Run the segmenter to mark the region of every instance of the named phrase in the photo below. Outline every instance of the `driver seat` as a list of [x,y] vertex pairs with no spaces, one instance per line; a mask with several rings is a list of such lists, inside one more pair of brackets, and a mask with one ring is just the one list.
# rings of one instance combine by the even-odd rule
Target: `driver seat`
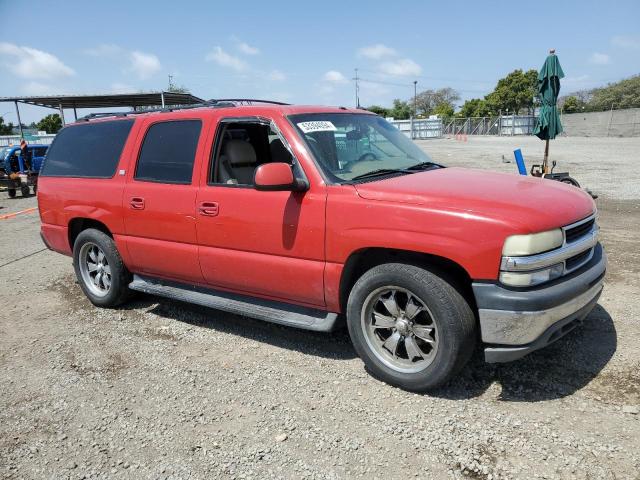
[[221,183],[250,185],[253,184],[255,169],[257,165],[257,159],[255,150],[251,144],[245,140],[235,139],[229,139],[224,143],[223,150],[220,160],[219,174]]

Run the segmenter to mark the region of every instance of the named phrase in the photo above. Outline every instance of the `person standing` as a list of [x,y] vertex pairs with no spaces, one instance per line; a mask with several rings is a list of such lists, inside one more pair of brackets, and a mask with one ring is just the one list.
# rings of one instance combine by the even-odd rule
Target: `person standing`
[[21,154],[22,162],[21,170],[28,171],[26,170],[31,170],[31,152],[26,141],[27,140],[22,139],[20,145]]

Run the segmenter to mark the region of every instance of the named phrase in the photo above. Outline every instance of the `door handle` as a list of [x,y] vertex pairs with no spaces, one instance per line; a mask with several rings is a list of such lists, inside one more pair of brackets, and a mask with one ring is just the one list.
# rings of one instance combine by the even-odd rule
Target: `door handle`
[[199,207],[199,214],[205,216],[217,216],[219,212],[219,206],[217,202],[202,202]]
[[140,197],[132,197],[130,200],[130,206],[132,209],[141,210],[145,208],[145,202],[144,198]]

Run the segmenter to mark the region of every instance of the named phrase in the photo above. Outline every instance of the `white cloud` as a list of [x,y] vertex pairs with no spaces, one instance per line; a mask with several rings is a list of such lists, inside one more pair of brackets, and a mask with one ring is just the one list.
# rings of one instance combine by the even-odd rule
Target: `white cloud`
[[112,84],[111,85],[111,92],[115,94],[135,93],[136,91],[135,87],[132,86],[127,84],[117,82]]
[[616,35],[611,40],[612,45],[617,47],[635,49],[640,49],[640,35]]
[[590,56],[589,61],[590,63],[598,65],[605,65],[610,63],[610,59],[609,55],[597,52],[595,52]]
[[88,48],[83,50],[83,53],[90,56],[99,57],[104,57],[113,56],[117,55],[121,53],[123,49],[117,45],[113,44],[101,44],[94,48]]
[[398,54],[395,49],[379,43],[379,44],[372,45],[360,48],[358,51],[358,55],[364,57],[375,60],[378,60],[385,57],[394,56]]
[[49,53],[29,47],[20,46],[10,43],[4,42],[0,42],[0,55],[11,59],[6,65],[11,72],[20,77],[28,79],[49,79],[54,78],[67,77],[75,75],[75,71],[63,63],[55,56]]
[[286,80],[286,75],[282,72],[276,69],[273,69],[267,76],[268,79],[274,81],[282,81]]
[[259,49],[248,44],[244,42],[239,42],[237,45],[238,50],[243,53],[247,55],[256,55],[260,53]]
[[22,92],[27,95],[45,95],[58,94],[60,93],[59,89],[54,92],[54,87],[49,85],[34,81],[24,83],[21,87]]
[[129,54],[130,68],[140,79],[145,79],[152,76],[161,70],[161,63],[156,55],[138,51],[134,51]]
[[340,72],[335,70],[330,70],[325,73],[322,78],[325,82],[327,82],[335,84],[342,84],[347,82],[347,80],[344,75]]
[[220,46],[216,46],[206,57],[206,61],[212,61],[216,63],[221,66],[225,67],[230,68],[239,72],[247,71],[248,67],[248,64],[240,58],[233,56],[223,50]]
[[379,70],[383,73],[390,75],[399,76],[420,75],[423,69],[417,63],[410,59],[406,58],[393,61],[385,62],[379,65]]

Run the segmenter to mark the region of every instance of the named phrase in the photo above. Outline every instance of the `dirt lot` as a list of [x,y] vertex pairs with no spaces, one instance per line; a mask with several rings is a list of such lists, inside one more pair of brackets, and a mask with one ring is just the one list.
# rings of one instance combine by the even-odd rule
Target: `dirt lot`
[[[584,184],[601,195],[598,201],[603,240],[611,265],[600,303],[580,329],[543,351],[511,364],[487,365],[478,353],[459,377],[432,395],[409,394],[371,379],[352,349],[346,333],[313,334],[142,295],[121,310],[99,310],[91,306],[75,283],[70,259],[44,250],[38,235],[39,219],[36,211],[0,220],[0,302],[0,477],[5,478],[444,478],[529,478],[640,479],[640,240],[640,180],[636,171],[640,139],[562,139],[552,143],[552,155]],[[438,162],[513,172],[512,149],[521,145],[528,163],[541,157],[542,143],[534,139],[483,138],[460,142],[448,138],[421,143]],[[37,206],[35,198],[10,200],[0,191],[0,216]]]

